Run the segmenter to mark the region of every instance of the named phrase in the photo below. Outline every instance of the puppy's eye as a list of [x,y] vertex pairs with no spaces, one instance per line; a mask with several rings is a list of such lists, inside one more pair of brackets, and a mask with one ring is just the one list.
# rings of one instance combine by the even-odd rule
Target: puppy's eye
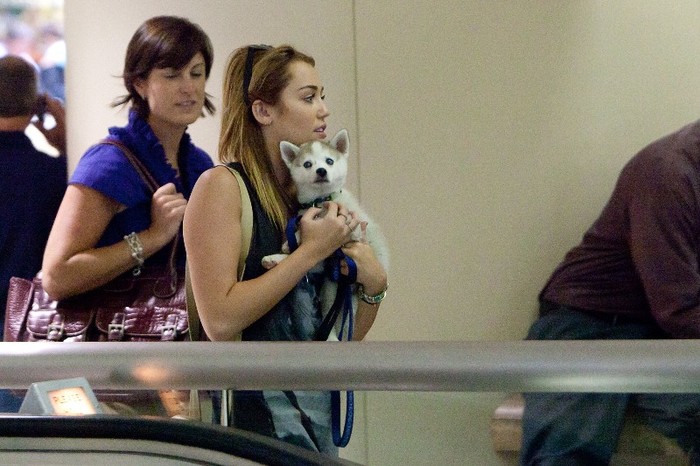
[[328,165],[332,165],[334,164],[334,160],[330,158],[328,158],[327,157],[326,162]]
[[309,161],[305,161],[303,165],[304,168],[308,169],[312,167],[312,163]]

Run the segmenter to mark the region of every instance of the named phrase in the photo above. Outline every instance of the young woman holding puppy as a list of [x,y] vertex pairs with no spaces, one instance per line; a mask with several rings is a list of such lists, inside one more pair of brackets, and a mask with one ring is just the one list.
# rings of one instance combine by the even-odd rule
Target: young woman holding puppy
[[[236,50],[229,59],[224,79],[222,124],[218,156],[242,175],[251,200],[254,218],[253,236],[242,281],[237,276],[242,234],[241,216],[242,202],[238,182],[226,167],[216,167],[204,173],[195,186],[184,218],[184,233],[193,290],[203,327],[210,339],[217,341],[232,341],[242,332],[243,340],[266,341],[311,340],[321,320],[316,297],[322,279],[308,272],[339,248],[357,264],[357,280],[365,290],[356,315],[354,339],[361,340],[371,328],[387,286],[387,275],[368,244],[350,241],[351,233],[360,223],[354,212],[333,202],[326,203],[327,215],[319,216],[320,208],[310,208],[300,219],[301,241],[299,247],[278,265],[267,272],[261,265],[262,257],[279,251],[283,242],[286,223],[298,210],[292,181],[280,153],[280,141],[285,140],[299,145],[310,140],[326,138],[326,122],[329,112],[324,101],[324,89],[312,58],[290,47],[245,46]],[[252,391],[235,393],[234,400],[235,426],[281,439],[314,450],[337,455],[330,433],[330,394],[326,392],[297,392]],[[308,423],[300,422],[299,407],[310,418]],[[298,326],[295,319],[301,315],[304,321]]]

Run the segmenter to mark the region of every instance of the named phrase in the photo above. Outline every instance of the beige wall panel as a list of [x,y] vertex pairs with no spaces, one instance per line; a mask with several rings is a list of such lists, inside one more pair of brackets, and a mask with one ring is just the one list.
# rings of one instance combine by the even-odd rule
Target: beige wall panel
[[[393,254],[389,296],[369,337],[378,340],[506,340],[523,338],[536,312],[538,292],[557,263],[578,240],[606,202],[621,166],[642,146],[700,116],[700,3],[690,0],[670,3],[662,1],[427,1],[384,2],[356,0],[357,76],[362,198],[387,231]],[[475,394],[464,396],[371,393],[367,395],[369,456],[372,464],[412,464],[499,465],[488,439],[488,418],[501,395]]]
[[[185,16],[203,27],[213,42],[215,55],[213,69],[206,89],[220,109],[222,75],[228,56],[235,48],[248,43],[263,43],[275,45],[289,43],[314,57],[326,88],[327,100],[331,113],[328,133],[333,134],[342,127],[348,128],[354,145],[356,133],[354,49],[352,39],[352,4],[347,0],[290,2],[280,0],[257,2],[238,0],[121,0],[66,0],[65,11],[68,52],[67,79],[67,96],[69,115],[69,146],[71,171],[86,148],[103,136],[108,126],[125,124],[127,111],[110,108],[109,104],[124,92],[121,76],[126,48],[129,40],[139,25],[151,16],[166,14]],[[194,123],[190,129],[194,142],[206,150],[215,160],[220,121],[218,112],[214,117],[207,117]],[[353,165],[351,179],[355,184],[357,165]]]
[[575,2],[496,1],[380,2],[356,1],[358,92],[362,198],[387,230],[393,253],[390,296],[370,337],[375,339],[444,340],[503,339],[522,338],[535,312],[537,293],[566,250],[574,244],[605,203],[621,166],[644,144],[698,117],[700,98],[698,3],[690,0],[673,4],[657,1]]

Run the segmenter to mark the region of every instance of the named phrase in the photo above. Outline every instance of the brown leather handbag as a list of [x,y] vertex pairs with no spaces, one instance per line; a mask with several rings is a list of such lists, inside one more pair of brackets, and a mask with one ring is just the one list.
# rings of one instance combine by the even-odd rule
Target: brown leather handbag
[[[37,342],[41,341],[64,342],[121,341],[181,341],[189,339],[189,324],[184,270],[178,270],[176,263],[176,254],[179,238],[177,234],[171,244],[169,260],[165,266],[145,266],[137,276],[128,272],[99,288],[70,298],[58,301],[51,298],[42,287],[41,272],[32,280],[15,277],[10,278],[4,325],[4,342]],[[157,190],[159,186],[147,170],[126,146],[116,141],[105,139],[102,143],[116,145],[121,149],[152,191]],[[103,391],[101,401],[121,401],[128,402],[139,396],[137,392],[122,393]]]
[[[9,284],[4,330],[4,341],[57,341],[172,341],[188,339],[189,330],[184,270],[179,272],[176,266],[176,253],[180,235],[176,235],[171,244],[171,250],[167,266],[144,266],[138,276],[126,273],[100,288],[60,301],[54,300],[43,290],[40,273],[32,280],[12,277]],[[153,193],[160,186],[143,165],[126,146],[115,140],[106,139],[101,142],[119,147],[149,187]]]
[[90,341],[180,341],[188,339],[189,326],[184,281],[175,270],[145,267],[139,276],[123,276],[98,289],[60,301],[53,300],[43,289],[40,274],[32,280],[12,277],[9,285],[4,328],[4,342],[69,341],[77,342]]

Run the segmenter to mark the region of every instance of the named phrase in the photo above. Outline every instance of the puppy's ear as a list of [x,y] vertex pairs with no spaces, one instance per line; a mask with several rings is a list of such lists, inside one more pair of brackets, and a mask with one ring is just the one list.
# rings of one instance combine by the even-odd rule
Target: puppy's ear
[[285,141],[280,141],[280,150],[282,158],[285,163],[289,168],[291,166],[296,156],[299,152],[300,148],[292,143]]
[[343,155],[348,157],[349,153],[349,138],[348,133],[346,129],[342,129],[337,132],[335,136],[331,139],[330,144],[333,147]]

